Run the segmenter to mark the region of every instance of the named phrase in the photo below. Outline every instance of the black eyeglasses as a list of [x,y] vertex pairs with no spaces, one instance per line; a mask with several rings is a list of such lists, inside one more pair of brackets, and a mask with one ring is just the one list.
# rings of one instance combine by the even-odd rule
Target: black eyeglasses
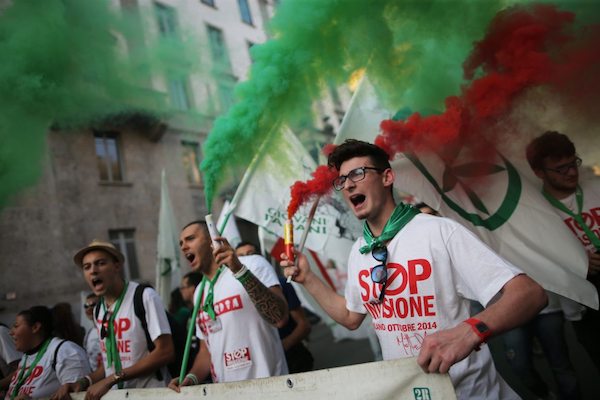
[[561,165],[555,168],[544,168],[544,170],[546,170],[554,172],[562,175],[566,175],[572,168],[576,168],[580,167],[582,163],[582,159],[578,157],[575,157],[577,158],[573,161],[569,163]]
[[93,303],[87,304],[88,303],[84,304],[84,308],[86,309],[93,308],[95,307],[97,303]]
[[357,182],[362,180],[365,178],[366,170],[374,170],[380,172],[386,171],[385,169],[372,167],[368,167],[360,167],[352,170],[346,175],[341,175],[336,178],[333,182],[333,186],[335,190],[339,191],[343,189],[345,184],[346,180],[349,179],[353,182]]
[[379,297],[379,301],[382,302],[385,295],[385,291],[387,282],[387,270],[386,265],[388,254],[387,248],[384,246],[378,246],[373,249],[371,253],[374,259],[382,263],[375,266],[371,269],[371,278],[374,283],[382,284],[381,291]]
[[100,333],[100,338],[103,339],[107,337],[108,335],[108,328],[112,314],[112,311],[107,311],[104,315],[102,322]]

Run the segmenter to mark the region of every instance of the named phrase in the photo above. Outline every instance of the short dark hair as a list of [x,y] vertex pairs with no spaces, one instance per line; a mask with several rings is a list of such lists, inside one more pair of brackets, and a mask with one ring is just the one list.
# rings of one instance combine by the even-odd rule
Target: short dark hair
[[565,135],[555,131],[548,131],[534,139],[529,143],[526,149],[526,156],[530,166],[534,170],[539,170],[544,168],[543,162],[545,158],[558,159],[575,155],[576,151],[575,147],[572,141]]
[[201,281],[203,276],[201,273],[197,272],[190,272],[183,276],[185,277],[182,278],[186,279],[188,284],[193,286],[196,287]]
[[369,157],[375,168],[386,169],[391,168],[389,160],[390,158],[388,153],[381,148],[371,143],[353,139],[348,139],[343,143],[336,147],[334,151],[328,156],[328,165],[339,170],[342,163],[350,159],[357,157]]
[[41,306],[34,306],[28,309],[21,311],[17,315],[25,319],[25,320],[29,326],[33,326],[34,324],[39,322],[41,326],[41,330],[44,338],[47,338],[51,336],[53,329],[53,318],[52,313],[48,307],[39,305]]
[[259,247],[255,244],[253,242],[247,241],[242,241],[236,246],[236,250],[244,246],[249,245],[253,246],[257,251],[259,251]]
[[186,229],[188,227],[196,224],[200,225],[208,232],[207,224],[206,221],[202,220],[194,220],[185,225],[181,230],[182,231]]

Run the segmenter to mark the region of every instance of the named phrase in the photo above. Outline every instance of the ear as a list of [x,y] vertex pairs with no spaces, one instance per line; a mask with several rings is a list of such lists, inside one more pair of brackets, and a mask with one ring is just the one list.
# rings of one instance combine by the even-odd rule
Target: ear
[[41,332],[42,326],[40,322],[36,322],[31,326],[32,333],[36,334]]
[[393,185],[395,178],[395,173],[392,168],[387,168],[382,174],[384,187],[388,187],[392,185]]

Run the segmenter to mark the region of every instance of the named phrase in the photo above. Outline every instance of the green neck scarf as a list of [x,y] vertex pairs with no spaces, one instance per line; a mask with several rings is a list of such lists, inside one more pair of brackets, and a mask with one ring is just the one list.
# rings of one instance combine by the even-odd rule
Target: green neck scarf
[[18,392],[39,362],[44,355],[50,343],[52,338],[50,337],[44,342],[42,346],[38,351],[36,356],[33,362],[26,371],[27,361],[28,356],[26,353],[23,358],[22,367],[16,383],[10,396],[10,400],[12,400],[17,396]]
[[584,231],[588,238],[597,250],[600,250],[600,240],[587,224],[585,222],[582,215],[583,203],[583,193],[581,187],[578,185],[576,189],[576,196],[577,212],[575,213],[565,206],[562,202],[543,190],[542,189],[542,193],[549,202],[556,208],[560,210],[574,218],[575,220]]
[[[115,374],[120,373],[122,369],[121,359],[120,358],[115,330],[115,326],[114,322],[128,287],[128,283],[127,281],[120,295],[116,301],[112,312],[107,309],[103,296],[101,299],[101,303],[106,313],[110,313],[108,320],[108,333],[105,342],[108,366],[112,366],[114,370]],[[118,388],[123,389],[123,382],[118,382]]]
[[202,310],[207,313],[212,320],[216,320],[216,314],[214,308],[214,287],[218,279],[222,272],[224,267],[221,266],[212,280],[209,280],[204,275],[201,283],[200,292],[200,298],[202,297],[205,285],[208,280],[209,287],[207,295],[202,306]]
[[401,202],[397,206],[384,227],[382,234],[378,237],[374,237],[370,229],[366,220],[363,225],[363,236],[367,244],[359,249],[361,254],[365,254],[371,251],[375,247],[383,245],[394,237],[407,223],[411,221],[414,216],[421,212],[411,205],[407,205]]

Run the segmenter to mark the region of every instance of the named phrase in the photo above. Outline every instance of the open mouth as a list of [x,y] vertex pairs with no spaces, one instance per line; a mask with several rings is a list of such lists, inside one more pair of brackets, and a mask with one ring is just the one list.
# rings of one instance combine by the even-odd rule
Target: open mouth
[[190,262],[190,265],[194,261],[196,257],[195,255],[191,253],[186,253],[188,254],[185,254],[186,259]]
[[351,204],[352,203],[355,207],[363,203],[366,199],[365,195],[361,194],[357,194],[350,197]]
[[91,282],[93,287],[95,288],[101,285],[104,282],[99,278],[93,278]]

